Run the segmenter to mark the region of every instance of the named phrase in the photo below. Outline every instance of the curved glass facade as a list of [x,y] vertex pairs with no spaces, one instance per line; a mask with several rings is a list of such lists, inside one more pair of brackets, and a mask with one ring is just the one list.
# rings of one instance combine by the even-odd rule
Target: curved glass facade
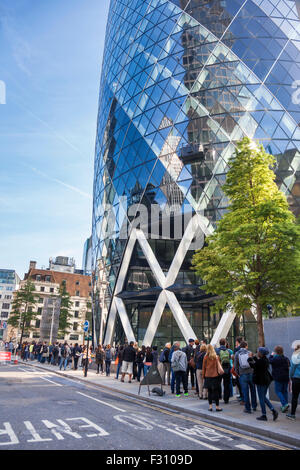
[[[149,248],[166,276],[178,251],[181,239],[174,231],[174,217],[168,234],[162,234],[160,220],[156,237],[148,237],[146,250],[137,242],[129,248],[133,228],[126,225],[139,216],[139,204],[149,209],[154,206],[162,210],[168,205],[176,205],[183,213],[200,214],[208,229],[212,230],[226,209],[227,203],[222,190],[235,142],[246,135],[260,141],[277,160],[276,176],[279,187],[287,194],[292,210],[300,215],[300,91],[300,9],[297,1],[283,0],[111,0],[107,29],[100,92],[94,175],[93,238],[93,265],[98,293],[105,297],[97,301],[96,328],[106,333],[106,340],[123,340],[125,335],[143,342],[153,312],[162,297],[161,292],[167,289],[165,302],[161,301],[162,314],[158,314],[153,342],[162,343],[170,339],[182,340],[185,326],[176,315],[184,315],[195,334],[211,339],[219,320],[209,312],[209,301],[201,289],[201,282],[190,269],[191,249],[185,254],[176,278],[171,285],[159,281],[157,271],[150,259]],[[237,320],[232,334],[244,332],[244,323]],[[105,324],[100,324],[100,312]]]

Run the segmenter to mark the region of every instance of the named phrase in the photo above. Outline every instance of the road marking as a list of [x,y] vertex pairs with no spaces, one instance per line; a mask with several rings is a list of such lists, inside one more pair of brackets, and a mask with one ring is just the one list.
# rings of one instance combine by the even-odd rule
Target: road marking
[[24,423],[26,427],[32,435],[33,439],[27,440],[27,442],[37,442],[52,441],[52,439],[50,438],[41,438],[41,437],[36,430],[30,421],[24,421]]
[[77,391],[76,393],[80,394],[88,398],[105,405],[115,409],[122,412],[126,412],[126,410],[122,409],[108,403],[95,398],[87,395],[81,392],[79,392]]
[[[44,375],[48,376],[46,377],[44,376],[39,373],[35,373],[35,371],[33,372],[36,376],[36,378],[39,378],[46,381],[51,383],[57,386],[61,387],[62,385],[57,383],[53,381],[48,378],[46,378],[50,375],[51,378],[53,375],[48,373]],[[27,370],[22,368],[19,369],[28,373],[31,373]]]
[[0,429],[0,436],[4,435],[8,435],[10,439],[10,441],[8,442],[0,442],[0,446],[8,445],[12,445],[19,444],[19,441],[16,434],[14,432],[12,427],[9,422],[4,422],[3,425],[4,425],[4,429]]
[[231,435],[241,438],[245,440],[252,441],[262,445],[280,450],[292,450],[289,448],[285,447],[256,438],[223,428],[219,426],[215,425],[190,417],[176,414],[172,412],[166,411],[157,407],[136,401],[130,398],[122,397],[122,399],[128,401],[132,404],[136,403],[144,407],[149,408],[162,413],[167,414],[173,417],[177,417],[184,420],[189,421],[206,426]]
[[210,449],[211,450],[222,450],[218,448],[211,445],[195,439],[189,436],[185,435],[178,431],[171,429],[167,428],[164,426],[157,424],[157,426],[162,428],[170,432],[180,436],[182,438],[184,438],[198,444],[198,445],[203,446]]
[[242,450],[256,450],[256,449],[245,444],[242,444],[234,446]]

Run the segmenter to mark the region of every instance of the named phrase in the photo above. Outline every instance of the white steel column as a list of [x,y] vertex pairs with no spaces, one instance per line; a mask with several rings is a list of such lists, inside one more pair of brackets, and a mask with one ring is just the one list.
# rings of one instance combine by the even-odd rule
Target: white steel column
[[231,310],[227,310],[222,316],[214,335],[210,343],[214,346],[219,346],[219,342],[221,338],[226,338],[227,335],[231,327],[236,316],[236,313]]

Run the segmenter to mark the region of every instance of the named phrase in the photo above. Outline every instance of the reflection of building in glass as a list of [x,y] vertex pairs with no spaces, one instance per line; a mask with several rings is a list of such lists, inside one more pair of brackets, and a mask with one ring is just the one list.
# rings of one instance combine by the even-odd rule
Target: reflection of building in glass
[[[188,240],[188,229],[182,237],[176,237],[172,226],[169,237],[162,236],[161,227],[157,238],[144,240],[141,226],[133,226],[125,238],[119,234],[133,214],[127,215],[133,205],[154,206],[162,210],[168,205],[180,205],[182,213],[187,210],[204,225],[209,234],[228,206],[222,190],[235,142],[246,135],[259,140],[277,159],[276,177],[279,186],[287,194],[292,210],[299,211],[300,116],[299,105],[294,104],[292,83],[300,77],[300,46],[299,23],[296,3],[273,0],[123,0],[111,0],[101,81],[95,162],[92,250],[96,292],[100,293],[100,276],[107,287],[98,303],[106,302],[104,341],[123,341],[124,337],[161,344],[169,340],[184,340],[191,334],[212,339],[221,316],[211,315],[209,306],[212,300],[201,291],[201,282],[190,269],[192,251],[183,249],[181,238]],[[249,337],[251,320],[246,314],[244,319],[236,320],[228,336],[245,333]],[[112,230],[108,207],[112,208],[114,214]],[[100,325],[101,308],[96,313]]]
[[4,269],[0,269],[0,340],[10,340],[10,338],[14,336],[9,334],[12,332],[7,322],[9,317],[12,311],[13,295],[14,291],[18,290],[20,282],[20,279],[18,275],[14,270]]

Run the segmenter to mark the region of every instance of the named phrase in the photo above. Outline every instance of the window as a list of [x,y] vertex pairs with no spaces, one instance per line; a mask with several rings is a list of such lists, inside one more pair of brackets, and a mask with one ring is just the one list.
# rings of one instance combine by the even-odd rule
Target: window
[[77,335],[70,335],[70,340],[78,340],[79,338],[79,336]]
[[37,302],[42,303],[44,302],[44,299],[43,298],[39,298],[39,301]]
[[37,311],[40,316],[42,313],[42,307],[38,307],[38,310]]
[[80,296],[80,292],[78,291],[76,291],[76,296]]
[[77,318],[79,317],[79,311],[75,311],[74,313],[74,317]]
[[78,281],[76,281],[76,285],[80,285],[80,282]]
[[8,303],[3,303],[2,306],[3,309],[9,309],[10,308],[10,304]]
[[41,281],[41,275],[36,275],[36,281]]
[[1,318],[8,318],[9,312],[1,312]]
[[50,282],[51,280],[51,276],[46,276],[45,278],[46,282]]
[[74,323],[73,326],[73,331],[77,331],[78,327],[78,323]]
[[45,291],[45,287],[41,286],[40,291],[43,292]]
[[80,302],[78,301],[75,302],[75,307],[79,307],[80,306]]
[[10,300],[12,297],[12,295],[5,295],[5,299]]
[[50,293],[54,293],[54,288],[50,288]]
[[38,328],[40,328],[40,321],[38,318],[35,323],[35,327]]

